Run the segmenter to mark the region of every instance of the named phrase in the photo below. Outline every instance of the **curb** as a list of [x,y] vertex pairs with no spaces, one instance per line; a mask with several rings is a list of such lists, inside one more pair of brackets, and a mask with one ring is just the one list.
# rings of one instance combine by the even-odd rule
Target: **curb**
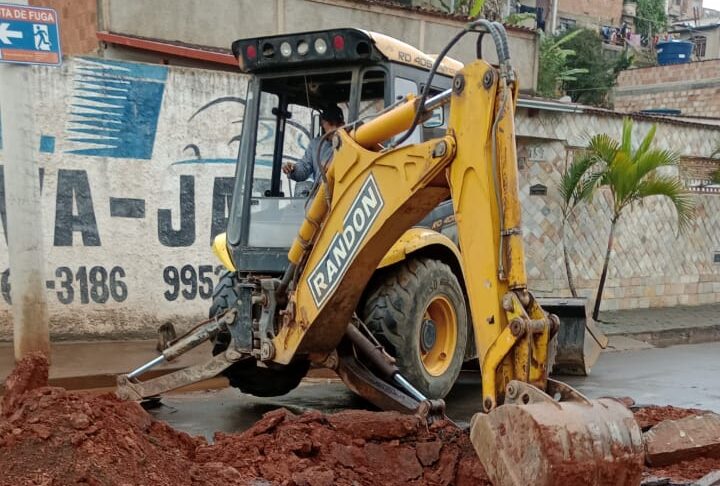
[[653,331],[623,332],[605,332],[610,339],[614,336],[621,336],[649,343],[657,347],[666,347],[674,345],[687,344],[697,344],[720,341],[720,324],[715,325],[667,329]]
[[[61,387],[71,391],[97,389],[110,388],[115,388],[118,374],[108,373],[97,374],[76,376],[55,377],[48,380],[48,386],[53,387]],[[143,375],[144,379],[155,378],[182,369],[180,366],[173,368],[167,368],[159,370],[152,370]],[[4,380],[0,380],[0,395],[4,395],[5,389]]]

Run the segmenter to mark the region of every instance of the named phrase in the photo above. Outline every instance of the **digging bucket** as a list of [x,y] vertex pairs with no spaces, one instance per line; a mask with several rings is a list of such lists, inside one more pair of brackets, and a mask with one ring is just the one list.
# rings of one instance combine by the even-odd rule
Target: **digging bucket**
[[581,298],[538,298],[537,301],[546,312],[557,315],[560,320],[560,326],[557,336],[557,347],[554,361],[551,371],[553,375],[565,375],[586,376],[599,357],[601,350],[607,347],[608,339],[597,327],[587,311],[587,299]]
[[640,484],[644,458],[644,450],[641,431],[630,410],[613,399],[588,400],[566,385],[561,385],[571,392],[561,392],[563,399],[557,401],[536,388],[521,382],[511,382],[508,389],[514,385],[517,389],[515,401],[510,400],[487,414],[477,413],[471,421],[471,441],[493,485],[498,486],[544,486],[559,485],[606,486],[636,486]]

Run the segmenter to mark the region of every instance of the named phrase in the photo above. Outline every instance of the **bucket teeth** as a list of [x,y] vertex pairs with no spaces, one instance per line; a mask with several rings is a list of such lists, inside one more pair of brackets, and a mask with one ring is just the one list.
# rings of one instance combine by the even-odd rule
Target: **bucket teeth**
[[598,485],[628,486],[640,484],[644,458],[644,451],[641,432],[630,411],[616,400],[602,399],[586,402],[540,402],[527,405],[503,405],[486,414],[475,414],[471,426],[471,441],[494,486]]

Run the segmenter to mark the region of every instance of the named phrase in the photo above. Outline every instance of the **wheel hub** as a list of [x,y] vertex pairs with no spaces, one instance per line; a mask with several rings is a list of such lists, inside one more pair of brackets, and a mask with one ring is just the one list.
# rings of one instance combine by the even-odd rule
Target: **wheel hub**
[[421,328],[420,337],[421,335],[420,343],[422,352],[425,353],[432,349],[436,342],[437,336],[437,330],[435,322],[431,319],[424,319],[422,323]]

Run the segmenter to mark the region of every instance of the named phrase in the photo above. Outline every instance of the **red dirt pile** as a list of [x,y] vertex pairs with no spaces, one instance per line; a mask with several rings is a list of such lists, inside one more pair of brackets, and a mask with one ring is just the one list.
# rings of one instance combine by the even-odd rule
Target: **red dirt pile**
[[692,460],[683,461],[673,465],[661,467],[647,468],[644,477],[663,477],[670,478],[673,484],[689,484],[698,480],[713,471],[720,470],[720,459],[716,458],[707,458],[703,457]]
[[0,402],[0,411],[6,411],[3,415],[7,414],[16,408],[23,395],[30,390],[48,385],[49,365],[47,358],[42,353],[32,353],[18,363],[13,372],[7,379],[5,385],[5,391],[2,402]]
[[310,412],[297,416],[281,408],[267,414],[251,428],[239,435],[216,434],[215,444],[197,448],[197,460],[218,460],[239,470],[250,471],[257,476],[279,483],[314,486],[359,484],[366,485],[486,485],[490,484],[470,442],[468,435],[451,424],[439,423],[428,428],[419,418],[390,412],[346,411],[332,415]]
[[[70,484],[113,485],[155,484],[176,486],[191,485],[256,485],[275,484],[288,486],[361,485],[486,485],[490,484],[465,432],[448,423],[438,423],[428,427],[419,418],[388,412],[347,411],[332,415],[310,412],[297,416],[283,409],[268,413],[251,428],[240,434],[217,434],[213,445],[175,430],[151,417],[136,403],[120,401],[112,394],[95,396],[47,386],[47,360],[35,354],[22,361],[7,380],[0,416],[0,485],[66,485]],[[646,469],[645,476],[665,476],[679,482],[697,479],[720,466],[720,459],[704,458],[667,467]],[[665,419],[690,415],[697,411],[665,407],[639,409],[635,416],[645,425]]]
[[47,361],[42,357],[34,356],[22,361],[8,379],[0,421],[0,485],[44,484],[48,485],[89,484],[93,485],[146,484],[171,485],[217,484],[227,485],[270,484],[318,486],[322,485],[427,484],[488,485],[487,480],[467,435],[450,424],[438,424],[428,429],[418,418],[398,414],[351,411],[329,416],[311,412],[297,417],[283,409],[272,412],[241,435],[218,435],[214,445],[175,430],[151,417],[136,403],[120,401],[112,394],[94,396],[47,386]]
[[[716,470],[720,470],[720,458],[702,457],[693,460],[689,460],[666,466],[652,467],[646,467],[643,477],[647,478],[651,477],[668,478],[675,484],[689,484]],[[680,408],[671,406],[646,406],[634,410],[634,416],[643,431],[649,429],[666,420],[676,420],[695,415],[706,413],[704,410]]]
[[704,410],[694,409],[679,408],[671,406],[646,406],[634,410],[634,415],[635,419],[642,430],[646,430],[665,420],[677,420],[688,416],[701,414],[705,412]]
[[70,393],[61,388],[47,387],[47,360],[41,356],[35,355],[21,361],[7,380],[0,424],[0,483],[10,485],[34,484],[53,485],[84,484],[102,485],[119,484],[159,484],[164,485],[191,484],[196,477],[198,484],[218,475],[217,468],[194,464],[193,459],[197,446],[205,442],[172,429],[168,425],[154,420],[136,403],[119,401],[114,395],[108,394],[98,396]]

